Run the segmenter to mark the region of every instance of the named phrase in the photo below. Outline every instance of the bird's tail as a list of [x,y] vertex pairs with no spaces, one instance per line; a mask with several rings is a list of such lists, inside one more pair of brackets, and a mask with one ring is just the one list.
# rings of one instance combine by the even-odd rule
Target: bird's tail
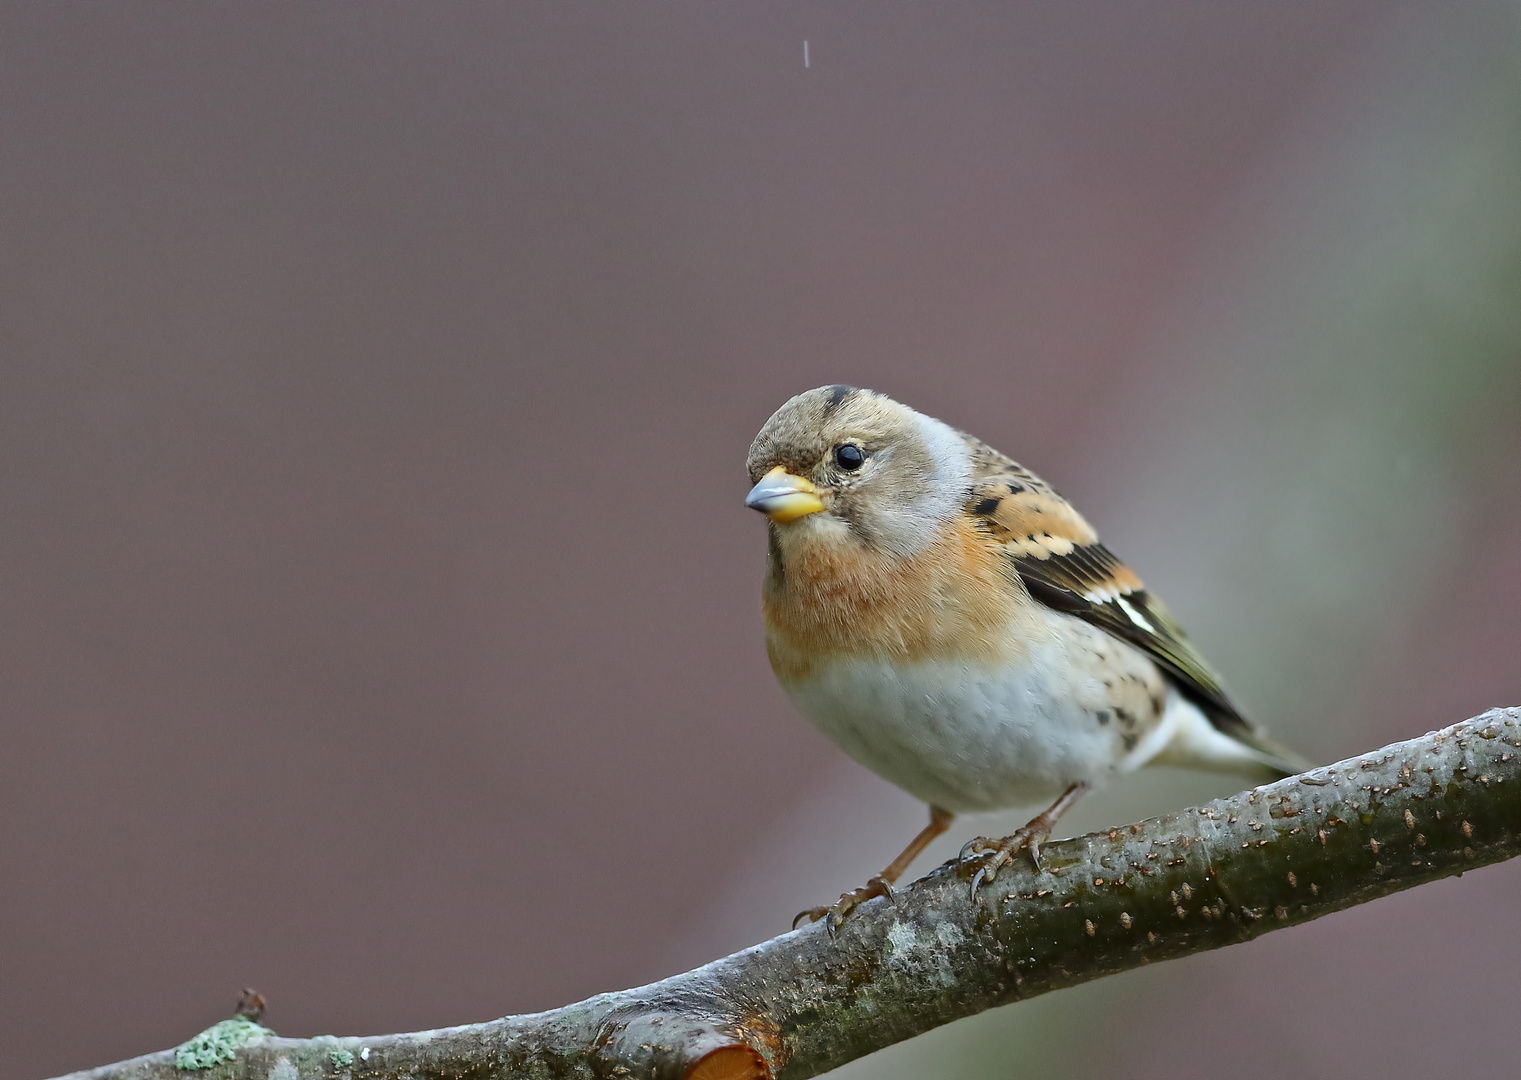
[[1296,752],[1269,738],[1259,730],[1253,728],[1247,734],[1226,736],[1233,738],[1248,749],[1259,764],[1260,775],[1267,774],[1269,779],[1279,779],[1307,771],[1314,767],[1313,763]]
[[1265,736],[1260,730],[1234,717],[1228,731],[1213,723],[1198,706],[1174,691],[1158,729],[1147,740],[1155,742],[1156,750],[1145,762],[1230,773],[1263,783],[1299,773],[1313,767],[1309,761]]

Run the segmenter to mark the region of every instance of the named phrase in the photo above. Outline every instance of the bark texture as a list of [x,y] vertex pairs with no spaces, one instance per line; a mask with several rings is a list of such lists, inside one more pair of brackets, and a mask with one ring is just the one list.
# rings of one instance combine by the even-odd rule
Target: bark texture
[[1241,942],[1406,888],[1521,854],[1521,709],[1495,710],[1450,728],[1176,814],[1044,846],[1041,871],[1018,859],[969,901],[967,878],[948,862],[890,900],[872,900],[853,912],[835,938],[817,923],[675,977],[545,1012],[432,1031],[357,1038],[284,1039],[246,1022],[218,1025],[176,1049],[71,1075],[67,1080],[503,1080],[511,1078],[805,1078],[960,1017],[1137,966]]

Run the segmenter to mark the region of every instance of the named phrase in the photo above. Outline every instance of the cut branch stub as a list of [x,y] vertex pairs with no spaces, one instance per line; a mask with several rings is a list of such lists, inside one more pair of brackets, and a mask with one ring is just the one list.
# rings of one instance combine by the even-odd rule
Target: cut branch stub
[[[761,1016],[738,1022],[717,1018],[722,1005],[715,1001],[709,1017],[668,1011],[652,1012],[639,1003],[630,1003],[614,1010],[602,1021],[593,1075],[612,1078],[646,1075],[659,1080],[773,1080],[771,1063],[781,1052],[773,1027]],[[695,997],[689,1004],[701,1011],[701,1005]]]
[[759,1053],[746,1044],[730,1043],[711,1050],[697,1060],[686,1073],[685,1080],[772,1080],[772,1073]]

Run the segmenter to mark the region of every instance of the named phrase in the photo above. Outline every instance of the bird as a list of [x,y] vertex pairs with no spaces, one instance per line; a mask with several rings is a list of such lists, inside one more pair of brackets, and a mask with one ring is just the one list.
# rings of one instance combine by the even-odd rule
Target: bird
[[961,814],[1045,804],[1027,824],[1006,838],[975,837],[962,847],[958,865],[972,870],[971,896],[1021,850],[1039,867],[1041,847],[1061,814],[1085,793],[1146,765],[1165,764],[1236,774],[1260,783],[1303,771],[1308,763],[1268,738],[1231,700],[1217,675],[1138,575],[1104,546],[1087,520],[1047,482],[1007,456],[960,430],[874,391],[834,383],[788,399],[762,426],[746,455],[750,489],[744,504],[766,516],[768,539],[762,606],[766,650],[775,676],[795,707],[852,758],[930,806],[930,822],[882,872],[830,905],[806,909],[794,921],[827,919],[831,933],[856,906],[875,897],[893,898],[893,886],[916,857]]

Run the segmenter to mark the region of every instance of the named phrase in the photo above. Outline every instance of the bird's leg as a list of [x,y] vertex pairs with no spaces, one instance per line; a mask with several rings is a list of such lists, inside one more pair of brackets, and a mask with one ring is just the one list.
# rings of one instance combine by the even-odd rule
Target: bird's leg
[[812,921],[827,917],[829,929],[831,933],[854,907],[867,900],[879,896],[894,897],[892,886],[919,854],[937,837],[946,831],[955,816],[950,812],[931,805],[929,822],[890,864],[864,886],[843,894],[833,906],[817,907],[801,911],[793,921],[793,928],[805,917]]
[[1039,845],[1048,838],[1057,820],[1090,786],[1085,782],[1077,782],[1068,787],[1054,803],[1009,836],[996,840],[983,837],[976,837],[963,846],[959,859],[962,865],[991,856],[976,872],[971,882],[971,899],[976,902],[978,889],[984,880],[991,880],[1014,853],[1023,849],[1027,851],[1035,868],[1040,870]]

